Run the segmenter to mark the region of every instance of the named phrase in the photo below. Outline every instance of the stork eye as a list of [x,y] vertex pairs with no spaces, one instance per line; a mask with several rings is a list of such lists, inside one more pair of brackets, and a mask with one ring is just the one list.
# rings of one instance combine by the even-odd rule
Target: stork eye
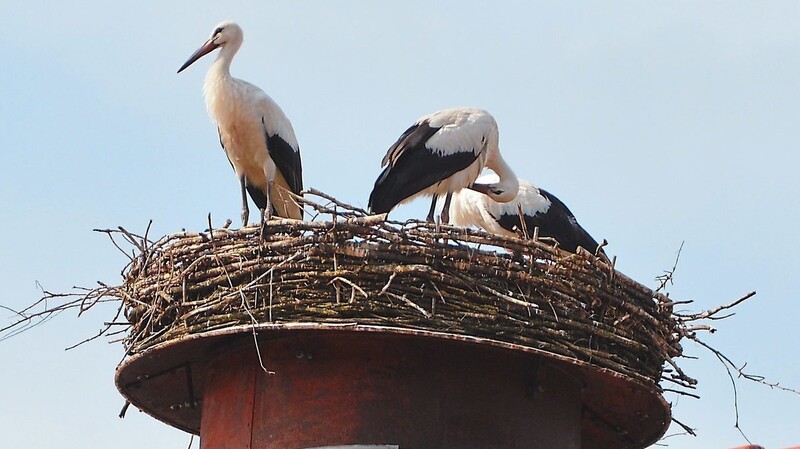
[[219,27],[215,29],[213,35],[214,33],[214,37],[215,36],[219,34],[223,31],[223,27]]

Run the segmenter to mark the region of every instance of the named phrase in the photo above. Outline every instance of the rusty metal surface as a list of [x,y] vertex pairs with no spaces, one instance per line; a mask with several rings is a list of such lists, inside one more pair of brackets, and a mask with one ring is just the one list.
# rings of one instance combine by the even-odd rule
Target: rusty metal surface
[[[201,448],[228,449],[251,449],[252,420],[254,409],[254,394],[257,376],[257,358],[253,352],[239,352],[226,355],[208,366],[203,377],[205,385],[213,385],[214,400],[207,400],[203,404],[201,422]],[[209,388],[205,388],[204,397],[208,399],[211,392]],[[206,429],[214,429],[207,433]]]
[[[424,341],[428,346],[443,342],[460,346],[485,348],[504,357],[513,354],[534,360],[541,356],[549,364],[581,382],[583,387],[581,427],[582,447],[589,449],[609,447],[626,448],[641,448],[652,444],[665,432],[669,422],[669,407],[654,386],[642,384],[612,371],[598,368],[576,360],[528,347],[482,338],[435,332],[373,326],[292,323],[288,324],[265,324],[257,327],[260,342],[290,336],[317,335],[333,339],[351,334],[367,342],[384,338],[395,339],[401,347],[403,342]],[[220,355],[243,345],[253,348],[253,326],[244,326],[194,335],[154,347],[125,361],[116,372],[116,384],[121,393],[143,411],[166,423],[186,431],[199,434],[205,382],[202,375],[211,361]]]
[[[263,363],[273,374],[260,373],[257,377],[251,444],[253,449],[299,449],[329,445],[396,444],[401,448],[476,449],[529,449],[537,447],[557,449],[580,449],[581,386],[578,380],[564,375],[537,358],[451,341],[381,334],[339,333],[306,332],[300,335],[286,335],[261,342]],[[247,346],[222,356],[213,364],[225,365],[228,370],[248,370],[258,364],[253,347]],[[205,435],[240,427],[240,421],[223,418],[201,429],[201,442]],[[226,388],[206,380],[205,407],[224,398]],[[252,357],[248,364],[236,365],[243,354]],[[210,445],[206,449],[219,449]]]

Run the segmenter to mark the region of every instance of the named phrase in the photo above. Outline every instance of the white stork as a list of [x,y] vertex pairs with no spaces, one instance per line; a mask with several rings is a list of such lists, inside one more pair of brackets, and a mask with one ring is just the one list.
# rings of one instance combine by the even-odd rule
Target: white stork
[[207,72],[203,88],[207,108],[210,116],[217,125],[220,142],[240,182],[242,202],[242,222],[245,227],[250,217],[246,191],[260,210],[262,222],[273,213],[278,216],[302,220],[302,209],[286,192],[300,194],[303,187],[301,161],[298,143],[291,123],[277,104],[257,86],[231,76],[230,66],[234,56],[243,42],[243,32],[237,24],[231,21],[225,21],[216,26],[208,39],[179,69],[178,74],[203,56],[218,48],[220,49],[218,56]]
[[[595,254],[599,245],[579,224],[567,206],[552,194],[524,180],[519,180],[519,190],[514,202],[499,203],[484,195],[465,189],[455,194],[450,208],[454,224],[462,226],[474,225],[494,234],[509,236],[518,236],[523,230],[522,218],[524,220],[524,228],[528,236],[533,236],[535,227],[539,227],[538,236],[552,238],[558,242],[560,247],[575,254],[579,246]],[[477,183],[492,183],[497,181],[497,175],[489,174],[478,178]],[[606,256],[601,248],[599,254]]]
[[[374,214],[387,213],[399,204],[407,202],[419,196],[433,196],[427,220],[433,222],[437,199],[441,195],[446,195],[444,206],[440,215],[441,223],[449,223],[449,210],[453,192],[466,188],[488,195],[492,200],[503,203],[513,200],[517,193],[518,181],[512,170],[500,155],[498,129],[494,118],[486,111],[475,108],[452,108],[439,111],[422,117],[402,134],[398,140],[390,147],[381,164],[384,169],[376,181],[368,203],[370,209]],[[485,166],[499,174],[499,179],[492,183],[474,183]]]

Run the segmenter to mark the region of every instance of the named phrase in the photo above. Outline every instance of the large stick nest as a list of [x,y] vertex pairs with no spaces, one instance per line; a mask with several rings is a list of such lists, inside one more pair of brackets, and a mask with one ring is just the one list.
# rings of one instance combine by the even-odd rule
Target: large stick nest
[[[234,326],[267,323],[352,323],[429,330],[481,337],[518,344],[575,359],[612,370],[651,385],[659,384],[665,363],[682,354],[679,340],[684,333],[669,299],[615,271],[611,264],[587,253],[570,254],[545,241],[501,237],[474,230],[415,221],[404,223],[387,221],[314,192],[328,201],[325,206],[305,199],[306,210],[331,219],[309,221],[271,220],[264,240],[256,226],[233,231],[225,228],[201,233],[181,232],[150,243],[145,237],[138,242],[139,253],[123,273],[124,283],[107,293],[122,299],[130,329],[124,341],[129,355],[183,336]],[[687,385],[694,382],[679,372],[671,377]]]

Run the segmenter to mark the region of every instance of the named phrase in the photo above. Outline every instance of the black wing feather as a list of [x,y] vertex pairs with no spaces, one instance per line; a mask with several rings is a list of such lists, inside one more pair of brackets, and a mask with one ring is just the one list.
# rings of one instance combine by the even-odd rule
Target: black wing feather
[[430,127],[427,121],[410,126],[390,148],[384,160],[388,164],[379,176],[370,195],[368,206],[373,213],[387,213],[398,204],[407,198],[437,183],[470,166],[478,157],[478,150],[454,153],[446,156],[436,154],[424,145],[440,128]]
[[245,176],[245,181],[246,189],[254,203],[260,211],[266,209],[266,204],[267,202],[265,194],[260,188],[253,186],[249,183],[249,180]]
[[[277,135],[271,136],[265,131],[267,142],[267,148],[277,168],[283,175],[293,193],[298,194],[302,191],[303,187],[302,180],[302,166],[299,151],[295,151],[284,139]],[[261,210],[265,209],[267,201],[265,192],[250,183],[245,175],[245,182],[246,190],[256,206]],[[222,136],[218,129],[218,133],[220,145],[227,154],[227,150],[223,141]],[[235,169],[229,156],[228,158],[231,167]]]
[[[598,243],[589,233],[578,224],[574,216],[565,204],[556,197],[543,189],[539,189],[540,194],[552,203],[546,213],[537,213],[533,215],[524,214],[526,229],[531,236],[535,227],[539,228],[539,237],[551,237],[556,240],[561,248],[574,253],[579,246],[593,253],[597,250]],[[495,219],[501,227],[515,233],[521,229],[520,218],[518,214],[504,214]],[[605,254],[601,249],[600,253]]]
[[391,165],[392,160],[397,158],[402,155],[407,148],[411,148],[424,146],[427,141],[435,134],[439,131],[440,127],[431,127],[428,120],[422,122],[416,123],[408,128],[389,149],[383,159],[382,165]]
[[277,168],[286,180],[289,187],[293,193],[298,194],[303,190],[302,171],[302,165],[299,151],[295,149],[287,142],[283,138],[276,134],[271,136],[267,132],[267,146],[269,153]]

